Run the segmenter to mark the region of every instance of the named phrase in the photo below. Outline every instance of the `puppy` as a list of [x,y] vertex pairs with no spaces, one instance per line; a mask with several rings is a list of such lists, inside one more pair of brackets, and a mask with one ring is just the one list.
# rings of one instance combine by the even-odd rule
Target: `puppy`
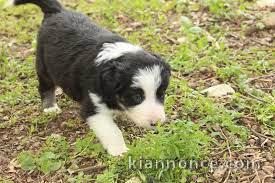
[[118,35],[100,27],[94,23],[85,15],[64,9],[57,0],[8,0],[6,6],[30,3],[34,4],[40,7],[44,14],[44,18],[38,36],[36,58],[36,69],[39,82],[39,91],[42,101],[42,105],[44,112],[61,112],[60,108],[57,106],[55,96],[55,87],[60,86],[66,94],[81,105],[81,116],[95,133],[108,153],[114,156],[123,155],[127,150],[122,133],[113,120],[113,111],[119,111],[124,112],[127,116],[139,126],[150,128],[154,128],[158,122],[162,123],[165,121],[164,100],[166,88],[168,87],[170,75],[170,67],[160,56],[146,51],[140,47],[129,43],[125,39]]

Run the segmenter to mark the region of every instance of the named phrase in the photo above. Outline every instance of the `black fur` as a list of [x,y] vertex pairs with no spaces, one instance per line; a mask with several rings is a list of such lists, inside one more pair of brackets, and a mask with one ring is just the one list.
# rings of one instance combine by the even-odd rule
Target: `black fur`
[[15,0],[16,5],[28,3],[32,3],[38,5],[45,14],[38,36],[37,57],[36,66],[39,83],[39,90],[42,100],[49,97],[47,93],[54,91],[56,86],[60,86],[66,94],[82,105],[81,115],[84,119],[96,113],[96,108],[89,97],[88,92],[95,93],[102,98],[102,102],[106,104],[111,109],[123,110],[119,104],[122,103],[125,107],[136,105],[140,97],[135,95],[138,91],[134,91],[130,87],[133,76],[139,68],[149,67],[155,65],[161,65],[164,69],[162,75],[162,83],[156,94],[162,103],[164,99],[164,93],[168,85],[170,74],[170,68],[159,56],[143,51],[136,53],[128,53],[118,58],[97,66],[94,62],[104,43],[126,42],[126,40],[118,35],[100,27],[94,23],[86,16],[82,14],[66,10],[55,0]]
[[28,3],[32,3],[35,4],[41,8],[41,10],[45,13],[43,14],[48,14],[61,12],[63,8],[62,7],[60,3],[58,1],[54,0],[15,0],[14,3],[15,5],[19,5]]

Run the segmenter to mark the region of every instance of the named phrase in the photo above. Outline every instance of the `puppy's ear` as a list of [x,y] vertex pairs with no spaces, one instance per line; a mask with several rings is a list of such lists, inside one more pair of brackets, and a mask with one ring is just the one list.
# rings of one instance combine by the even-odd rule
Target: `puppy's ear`
[[150,53],[150,54],[160,60],[163,60],[161,56],[155,53],[151,52]]
[[108,61],[110,62],[106,63],[102,69],[100,76],[100,82],[101,88],[105,96],[113,96],[123,87],[122,84],[121,78],[122,78],[123,65],[121,63],[114,61]]
[[161,62],[162,62],[164,67],[164,70],[170,77],[171,73],[171,68],[169,64],[159,55],[155,53],[153,53],[151,52],[152,55]]

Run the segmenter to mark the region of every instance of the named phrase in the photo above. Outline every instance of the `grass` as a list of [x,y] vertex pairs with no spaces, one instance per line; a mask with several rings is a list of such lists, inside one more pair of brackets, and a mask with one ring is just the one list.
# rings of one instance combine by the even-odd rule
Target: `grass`
[[[250,11],[244,7],[252,2],[215,0],[197,1],[185,1],[173,0],[169,1],[147,0],[124,1],[118,0],[113,1],[101,0],[91,2],[83,0],[79,1],[61,1],[69,8],[85,13],[102,26],[117,32],[124,36],[132,42],[164,56],[173,69],[173,76],[167,92],[166,109],[170,124],[158,128],[158,135],[148,131],[141,133],[137,127],[123,128],[130,150],[124,157],[114,158],[107,155],[92,132],[87,133],[79,118],[69,113],[76,110],[77,106],[65,96],[60,96],[58,102],[66,112],[59,115],[46,115],[41,112],[34,66],[35,59],[36,35],[42,19],[42,14],[38,8],[31,5],[23,6],[1,11],[0,16],[0,50],[0,121],[0,129],[8,134],[9,128],[18,132],[17,136],[23,136],[24,149],[16,151],[11,158],[17,158],[20,174],[26,176],[30,174],[43,175],[46,180],[55,177],[70,182],[124,182],[133,177],[137,177],[144,182],[191,182],[194,175],[204,180],[209,169],[205,168],[194,170],[184,169],[177,167],[173,169],[156,169],[152,168],[128,169],[129,157],[136,159],[141,158],[155,160],[200,160],[211,159],[212,149],[227,150],[228,146],[237,151],[245,147],[252,132],[249,125],[242,121],[249,118],[249,123],[256,125],[268,134],[275,135],[274,116],[275,109],[274,98],[274,88],[269,93],[257,88],[246,82],[249,78],[271,74],[274,70],[274,51],[266,47],[250,45],[241,49],[230,46],[228,37],[233,31],[228,27],[221,26],[221,22],[236,21],[244,18]],[[229,98],[215,99],[200,94],[201,90],[210,86],[210,82],[227,83],[233,86],[237,92]],[[50,126],[60,122],[67,131],[81,131],[72,137]],[[41,136],[41,130],[43,139],[39,144],[35,149],[30,142],[34,137]],[[195,22],[200,21],[199,12],[205,12],[207,16],[203,24],[199,25]],[[101,167],[103,168],[90,171],[81,170],[83,165],[90,167]],[[18,129],[20,125],[27,129],[27,135],[23,135]],[[0,180],[9,181],[4,174],[0,174]],[[241,29],[240,36],[245,33]],[[183,41],[177,41],[180,37]]]

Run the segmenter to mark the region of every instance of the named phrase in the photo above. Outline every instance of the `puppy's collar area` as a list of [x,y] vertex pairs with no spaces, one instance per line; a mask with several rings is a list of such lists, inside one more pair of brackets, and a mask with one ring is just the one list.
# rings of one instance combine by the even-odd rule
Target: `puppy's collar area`
[[104,43],[102,47],[95,60],[96,65],[104,64],[105,63],[113,59],[116,59],[122,56],[127,53],[135,53],[143,50],[141,47],[124,42],[116,42],[114,43]]

